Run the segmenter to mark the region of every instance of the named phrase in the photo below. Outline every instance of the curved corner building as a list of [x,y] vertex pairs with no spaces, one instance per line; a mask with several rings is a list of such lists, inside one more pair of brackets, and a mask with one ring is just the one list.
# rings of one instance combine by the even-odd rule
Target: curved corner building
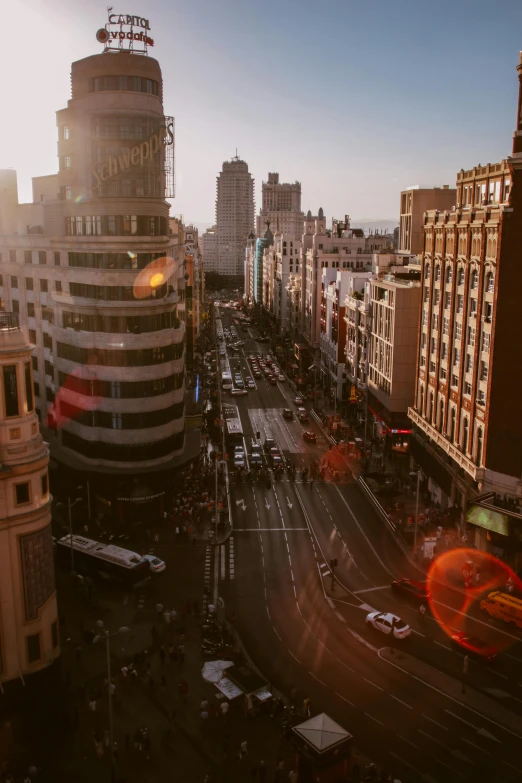
[[[33,208],[41,210],[41,226],[28,226],[23,238],[22,217],[4,240],[9,276],[4,271],[3,292],[5,304],[20,296],[20,313],[27,309],[29,337],[34,324],[37,347],[33,360],[41,418],[54,430],[50,451],[60,464],[88,474],[93,505],[121,521],[144,516],[143,504],[152,501],[152,513],[162,513],[166,471],[180,463],[184,448],[184,374],[185,328],[177,316],[176,281],[181,272],[176,239],[170,232],[168,196],[173,196],[174,121],[163,113],[161,70],[158,61],[126,50],[91,56],[72,64],[72,97],[65,109],[57,111],[59,174],[33,180]],[[14,199],[12,177],[3,171],[3,196],[8,206]],[[10,282],[16,276],[18,291],[13,291]]]

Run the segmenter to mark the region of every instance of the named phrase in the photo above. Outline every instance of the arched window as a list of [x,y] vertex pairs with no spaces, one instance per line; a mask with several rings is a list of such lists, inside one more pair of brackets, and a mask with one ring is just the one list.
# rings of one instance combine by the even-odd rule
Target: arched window
[[451,411],[450,427],[449,431],[450,441],[454,441],[455,436],[456,420],[456,412],[455,408],[452,408]]
[[438,414],[437,429],[442,432],[444,425],[444,399],[440,397]]
[[479,275],[477,270],[473,269],[471,276],[471,288],[474,290],[478,289],[478,283]]
[[475,460],[477,465],[480,466],[482,462],[483,440],[483,430],[481,426],[477,430],[476,447],[476,451]]
[[462,429],[462,449],[463,453],[467,452],[468,445],[469,429],[469,422],[467,417],[464,417]]
[[427,418],[430,423],[432,422],[433,411],[434,399],[433,391],[430,392],[429,401],[429,406],[427,414]]
[[490,271],[489,270],[486,276],[486,289],[485,289],[487,293],[493,293],[494,289],[494,276],[492,272]]
[[452,267],[450,266],[449,265],[446,269],[446,284],[450,284],[452,281]]
[[438,263],[435,267],[435,281],[440,281],[440,277],[441,273],[440,266]]

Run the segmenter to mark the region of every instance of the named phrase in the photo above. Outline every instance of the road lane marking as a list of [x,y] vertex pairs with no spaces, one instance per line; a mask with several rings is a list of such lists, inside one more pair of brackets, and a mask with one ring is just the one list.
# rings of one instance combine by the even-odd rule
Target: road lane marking
[[403,759],[393,752],[389,752],[389,755],[396,759],[400,763],[416,772],[421,778],[419,779],[422,779],[423,775],[423,773],[415,767],[408,762]]
[[289,650],[288,651],[288,652],[296,661],[298,663],[301,665],[301,663],[297,657]]
[[448,731],[449,729],[445,726],[444,725],[439,723],[432,718],[424,714],[422,714],[422,718],[423,717],[444,730]]
[[378,724],[384,727],[384,723],[383,723],[368,713],[365,712],[364,714],[368,717],[374,721]]
[[364,680],[373,686],[381,691],[384,691],[384,689],[366,678],[363,678]]
[[433,640],[435,644],[446,649],[450,651],[452,651],[452,648],[449,646],[435,640]]
[[416,744],[401,735],[397,734],[397,737],[403,741],[417,749],[421,749]]
[[315,679],[324,687],[326,687],[325,683],[318,678],[313,672],[309,671],[310,676],[311,676]]
[[346,698],[337,692],[335,692],[335,696],[336,695],[343,700],[349,704],[351,705],[349,706],[355,707],[355,705]]
[[280,636],[275,627],[276,626],[272,626],[274,631],[274,632],[279,640],[279,641],[283,641],[282,640]]
[[453,773],[458,775],[463,778],[466,777],[461,773],[456,770],[446,763],[437,758],[434,760],[439,764],[445,767],[453,772]]
[[234,528],[234,533],[237,532],[286,532],[301,531],[306,531],[309,529],[305,527],[295,528],[261,528]]
[[352,672],[355,673],[355,670],[354,670],[340,659],[338,658],[335,659],[343,666]]
[[354,591],[352,591],[354,595],[358,595],[364,593],[365,593],[382,590],[386,589],[390,589],[390,585],[383,585],[385,586],[380,586],[363,589]]
[[402,704],[408,708],[411,709],[413,709],[413,707],[397,697],[392,694],[389,694],[391,698]]
[[501,763],[510,768],[521,774],[522,774],[522,770],[512,765],[505,761],[502,761]]
[[449,714],[458,720],[464,723],[472,728],[476,731],[479,731],[479,728],[475,726],[461,717],[457,715],[449,710],[445,709],[445,712]]
[[[395,663],[381,656],[381,650],[376,650],[380,658],[408,676],[425,686],[435,691],[449,700],[475,714],[481,718],[498,727],[502,730],[519,739],[522,739],[522,735],[517,733],[511,729],[494,720],[486,715],[479,712],[470,706],[461,702],[456,698],[438,688],[413,674]],[[355,632],[350,631],[354,636]]]
[[472,746],[477,749],[486,754],[491,756],[492,754],[474,743],[466,738],[462,737],[461,736],[461,740]]
[[507,680],[509,677],[497,671],[492,668],[490,668],[489,671],[493,674]]
[[418,733],[419,733],[431,740],[438,745],[442,747],[451,752],[452,752],[452,749],[447,745],[421,729],[417,729]]
[[358,528],[365,539],[368,545],[381,565],[385,571],[395,578],[395,576],[393,573],[385,564],[370,541],[368,537],[359,523],[352,510],[348,503],[337,486],[335,488],[343,502],[349,511]]

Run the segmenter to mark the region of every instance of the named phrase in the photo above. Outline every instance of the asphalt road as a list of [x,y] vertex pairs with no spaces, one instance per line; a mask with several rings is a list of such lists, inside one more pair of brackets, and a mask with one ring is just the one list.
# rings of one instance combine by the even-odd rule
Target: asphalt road
[[[438,618],[428,615],[422,622],[417,609],[392,592],[389,582],[398,576],[419,577],[418,569],[410,563],[382,521],[377,518],[349,475],[342,484],[321,482],[311,485],[282,479],[268,489],[263,485],[230,484],[233,518],[234,579],[225,579],[218,585],[227,607],[234,606],[239,631],[247,650],[270,681],[286,694],[295,686],[303,699],[308,694],[315,710],[325,711],[354,735],[354,744],[366,754],[396,774],[403,781],[519,781],[522,777],[522,763],[519,752],[522,728],[503,725],[494,710],[474,711],[463,699],[400,668],[400,649],[396,650],[397,664],[384,656],[389,640],[366,626],[365,617],[372,608],[393,611],[409,623],[414,633],[402,646],[415,659],[434,668],[439,678],[462,679],[462,657],[451,649],[448,636],[453,628],[470,628],[507,645],[504,652],[493,666],[470,662],[466,686],[487,693],[492,705],[500,705],[522,715],[522,646],[517,635],[491,625],[475,608],[468,611],[461,591],[445,584],[435,587],[433,608]],[[286,457],[298,465],[312,463],[328,451],[326,440],[312,420],[304,426],[318,434],[317,446],[303,442],[301,423],[282,420],[282,407],[296,408],[287,382],[271,386],[264,377],[256,380],[256,389],[233,401],[238,405],[246,441],[259,428],[269,428]],[[331,599],[330,578],[322,579],[318,568],[333,557],[338,558],[337,576],[347,590],[337,587],[339,598]],[[247,376],[247,353],[267,353],[267,346],[247,341],[239,357],[229,363]]]

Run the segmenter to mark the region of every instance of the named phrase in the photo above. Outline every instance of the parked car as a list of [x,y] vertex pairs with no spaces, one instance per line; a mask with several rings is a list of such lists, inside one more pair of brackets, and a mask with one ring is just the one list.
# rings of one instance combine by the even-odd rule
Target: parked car
[[366,624],[387,635],[393,634],[394,638],[401,639],[408,638],[411,634],[411,628],[395,614],[388,612],[381,612],[375,611],[368,614],[366,618]]
[[304,440],[309,442],[316,443],[317,439],[315,434],[311,431],[305,431],[304,430],[303,435]]
[[154,573],[159,573],[163,572],[166,568],[166,563],[154,555],[150,554],[143,555],[144,560],[148,561],[150,570]]
[[293,411],[290,409],[287,408],[283,409],[282,414],[283,418],[289,420],[293,420],[294,416],[293,415]]
[[451,638],[453,647],[474,657],[487,663],[492,663],[498,658],[498,649],[480,638],[469,635],[464,632],[456,632]]
[[418,581],[404,578],[399,578],[401,579],[394,580],[391,584],[392,589],[408,598],[421,602],[429,600],[431,598],[431,594],[425,582]]

